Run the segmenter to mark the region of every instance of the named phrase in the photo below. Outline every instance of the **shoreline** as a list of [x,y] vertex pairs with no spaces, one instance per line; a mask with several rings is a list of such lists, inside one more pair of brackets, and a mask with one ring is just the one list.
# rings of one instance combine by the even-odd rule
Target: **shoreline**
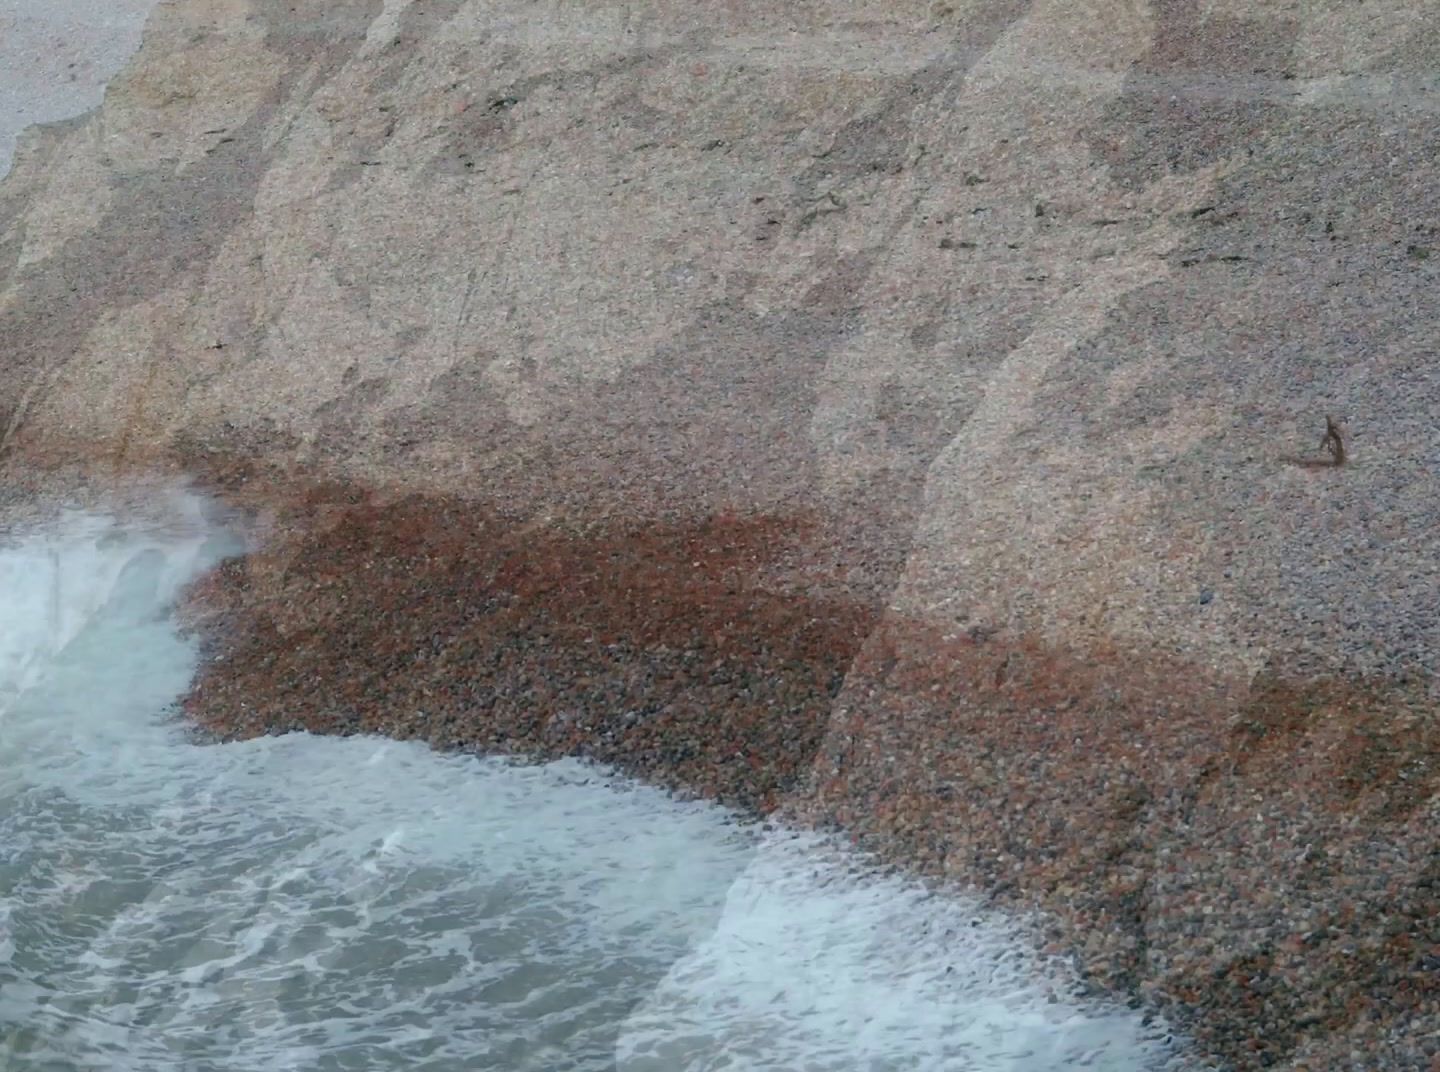
[[[29,489],[96,495],[142,471],[195,478],[249,522],[253,552],[199,585],[188,609],[214,656],[194,686],[194,714],[231,733],[377,728],[453,747],[610,756],[677,787],[833,828],[909,867],[1045,910],[1095,988],[1204,1013],[1199,1044],[1232,1069],[1440,1069],[1440,524],[1440,380],[1434,374],[1440,139],[1422,90],[1438,45],[1425,18],[1313,7],[1247,11],[1051,5],[876,7],[839,22],[829,10],[607,7],[385,3],[294,6],[176,0],[155,10],[139,52],[89,117],[33,132],[0,191],[6,345],[0,373],[0,503]],[[1345,467],[1296,468],[1332,416],[1347,438]]]
[[[14,805],[0,820],[19,845],[19,893],[12,929],[31,994],[4,1003],[18,1054],[101,1055],[114,1011],[136,1009],[135,995],[112,976],[88,987],[84,953],[105,930],[109,963],[146,962],[154,983],[137,1002],[142,1019],[157,1022],[146,1052],[225,1066],[238,1038],[253,1068],[306,1051],[404,1067],[407,1053],[461,1069],[486,1052],[507,1068],[547,1068],[561,1052],[591,1070],[747,1051],[771,1069],[803,1064],[814,1048],[835,1067],[937,1063],[939,1055],[1035,1049],[1057,1055],[1037,1068],[1089,1066],[1098,1047],[1120,1068],[1156,1068],[1167,1051],[1160,1024],[1072,1000],[1072,989],[1008,918],[871,867],[833,840],[739,822],[728,808],[677,800],[605,768],[572,760],[527,767],[372,737],[343,741],[298,733],[221,747],[196,747],[168,703],[192,678],[197,648],[178,633],[172,611],[191,568],[228,542],[196,496],[177,494],[176,525],[160,531],[105,512],[75,514],[0,551],[20,585],[10,617],[22,654],[5,745],[27,777],[6,782]],[[60,893],[64,919],[47,910],[50,864],[78,854],[90,865]],[[494,1046],[496,1033],[531,1039],[537,1018],[547,1033],[544,1047]],[[567,993],[535,1009],[536,975]],[[294,1023],[324,1024],[322,1036],[295,1048]],[[369,1045],[398,1022],[408,1046]],[[268,926],[263,950],[246,941],[260,912]],[[236,1030],[210,1037],[217,1004]],[[189,922],[199,919],[208,938],[197,947]],[[399,947],[407,971],[389,971]],[[277,993],[266,980],[293,981]],[[73,954],[50,963],[54,947]]]
[[1389,1020],[1392,1067],[1426,1067],[1421,1031],[1434,999],[1423,933],[1434,895],[1425,884],[1425,799],[1440,741],[1415,686],[1295,681],[1278,668],[1252,685],[1214,680],[1189,692],[1173,686],[1198,668],[1048,648],[1031,638],[950,634],[871,605],[776,588],[774,579],[806,577],[825,521],[733,517],[537,525],[471,501],[388,494],[337,482],[281,484],[230,464],[213,467],[197,486],[266,531],[248,556],[215,569],[190,592],[183,618],[204,638],[205,657],[183,707],[192,723],[224,740],[295,729],[424,739],[439,749],[596,760],[650,784],[843,837],[885,865],[980,894],[989,904],[1047,920],[1045,953],[1070,961],[1093,997],[1157,1009],[1217,1067],[1329,1068]]

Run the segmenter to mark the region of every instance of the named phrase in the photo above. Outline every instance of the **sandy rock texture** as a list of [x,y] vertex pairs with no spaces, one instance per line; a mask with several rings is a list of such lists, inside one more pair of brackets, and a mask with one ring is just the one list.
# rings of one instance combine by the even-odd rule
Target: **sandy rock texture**
[[[1164,1007],[1218,1068],[1440,1068],[1440,421],[1440,74],[1440,2],[1168,0],[582,4],[496,0],[167,0],[97,113],[28,135],[0,192],[0,460],[13,488],[183,470],[246,514],[258,549],[209,577],[189,609],[211,656],[187,704],[197,721],[225,735],[308,728],[417,735],[445,746],[594,755],[685,790],[849,831],[877,852],[1049,915],[1055,942],[1100,990]],[[1328,414],[1344,429],[1346,465],[1320,448]]]

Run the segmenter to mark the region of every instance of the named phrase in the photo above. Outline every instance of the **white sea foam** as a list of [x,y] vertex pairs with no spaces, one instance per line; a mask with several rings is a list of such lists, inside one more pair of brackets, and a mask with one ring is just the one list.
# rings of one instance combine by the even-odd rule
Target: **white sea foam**
[[881,873],[825,838],[778,830],[765,837],[746,872],[731,885],[720,919],[708,939],[678,961],[629,1023],[620,1043],[621,1068],[629,1072],[684,1068],[696,1072],[726,1069],[826,1072],[922,1069],[961,1072],[1047,1072],[1070,1068],[1129,1070],[1162,1067],[1175,1053],[1160,1029],[1144,1029],[1134,1014],[1079,1007],[1046,971],[1020,929],[965,897],[937,894],[909,879]]
[[963,902],[869,873],[846,854],[810,837],[753,830],[719,807],[683,802],[574,761],[532,766],[433,753],[417,743],[290,736],[197,747],[166,708],[194,670],[194,645],[178,636],[164,613],[189,578],[235,545],[206,527],[200,502],[178,499],[174,526],[136,530],[84,515],[0,549],[0,1067],[31,1070],[463,1069],[796,1070],[1139,1068],[1159,1058],[1131,1015],[1106,1015],[1047,997],[1043,974],[1016,934]]

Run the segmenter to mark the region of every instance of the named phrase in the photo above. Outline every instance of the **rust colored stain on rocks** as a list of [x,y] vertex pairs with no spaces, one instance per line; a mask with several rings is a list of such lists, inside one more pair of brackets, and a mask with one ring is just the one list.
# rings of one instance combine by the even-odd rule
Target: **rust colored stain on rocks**
[[208,658],[185,706],[197,723],[227,738],[296,729],[345,734],[366,732],[426,740],[437,747],[535,756],[582,755],[609,762],[665,785],[764,812],[808,769],[848,665],[878,616],[873,606],[786,589],[766,575],[805,552],[818,524],[813,518],[716,516],[686,521],[516,522],[468,501],[412,496],[383,502],[367,492],[335,487],[312,490],[289,508],[308,523],[244,560],[226,564],[195,589],[189,613],[209,637]]

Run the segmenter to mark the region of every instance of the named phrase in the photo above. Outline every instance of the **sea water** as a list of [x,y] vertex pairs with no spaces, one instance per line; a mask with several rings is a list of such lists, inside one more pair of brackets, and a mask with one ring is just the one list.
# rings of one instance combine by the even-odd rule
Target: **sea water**
[[75,513],[45,530],[0,537],[0,1068],[8,1070],[548,1070],[839,1072],[1168,1068],[1173,1050],[1134,1014],[1070,1001],[1014,927],[961,897],[942,896],[874,869],[830,841],[743,822],[722,808],[677,799],[575,760],[533,766],[433,752],[418,743],[296,734],[221,745],[196,742],[172,707],[194,672],[198,652],[168,615],[187,582],[239,546],[207,520],[203,502],[177,495],[163,527]]

